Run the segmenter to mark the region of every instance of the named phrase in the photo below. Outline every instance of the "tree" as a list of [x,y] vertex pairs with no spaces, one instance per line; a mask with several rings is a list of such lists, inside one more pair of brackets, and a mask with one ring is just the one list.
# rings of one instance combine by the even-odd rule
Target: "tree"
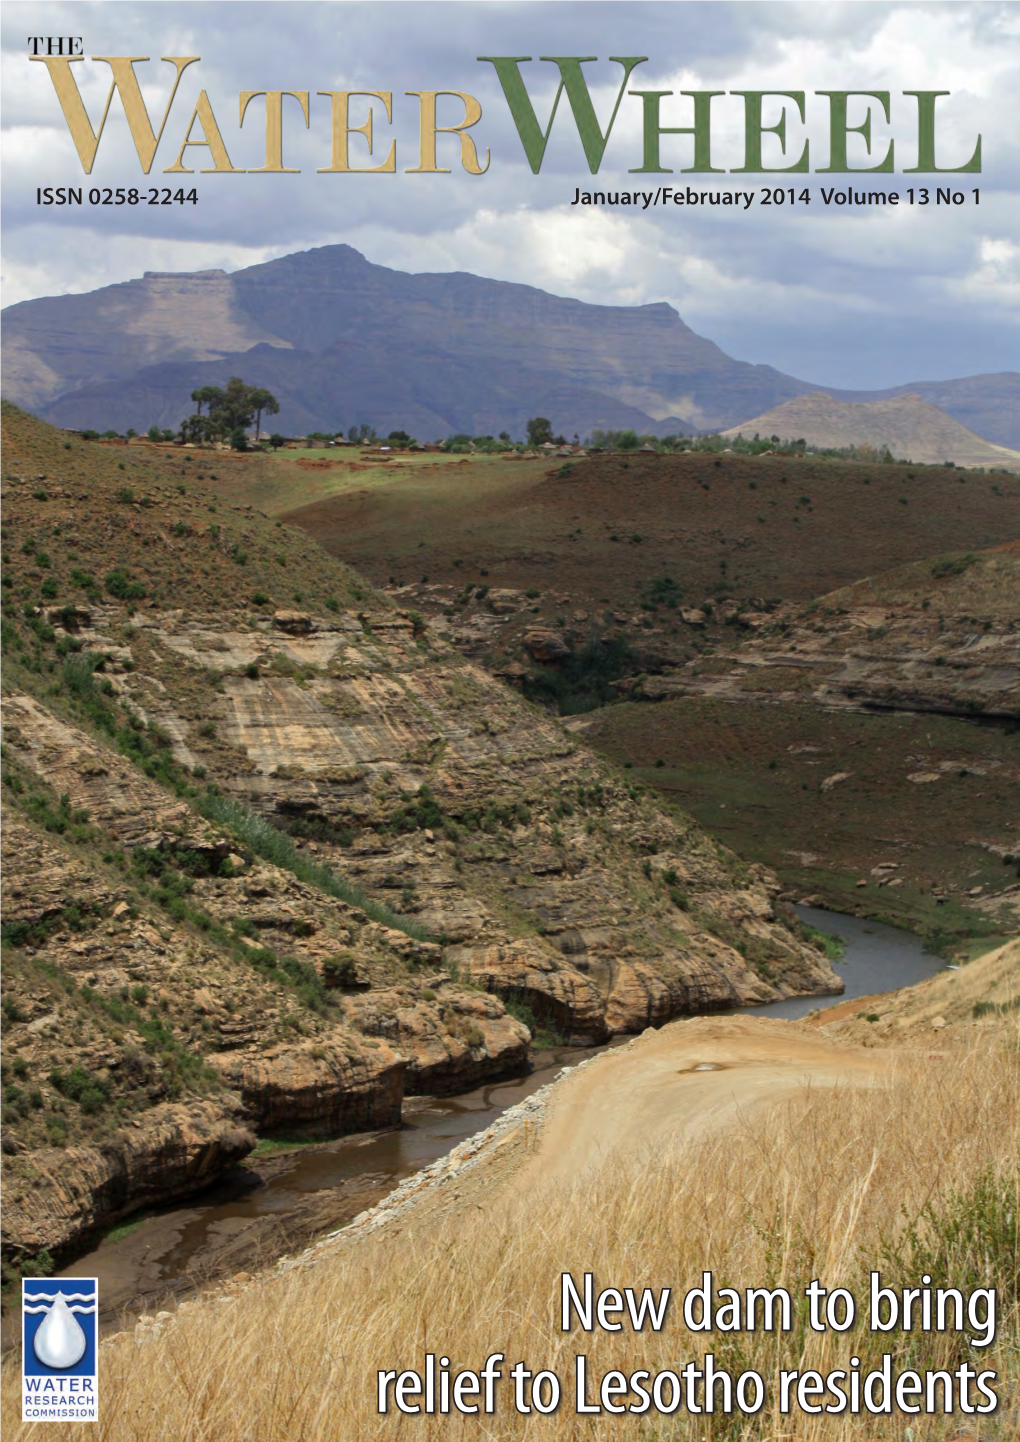
[[202,416],[202,406],[207,404],[212,409],[213,404],[221,398],[223,393],[219,387],[208,385],[192,391],[190,399],[197,405],[196,415]]
[[391,431],[386,439],[394,446],[400,448],[406,448],[412,444],[412,437],[403,429]]
[[531,447],[535,448],[547,443],[552,443],[553,437],[551,423],[546,417],[538,417],[527,420],[527,430],[528,442]]
[[220,433],[229,436],[238,429],[245,431],[253,424],[255,407],[252,400],[253,388],[245,384],[240,377],[232,376],[219,397],[210,404],[210,419]]
[[278,450],[285,442],[285,436],[275,431],[269,438],[269,444],[274,450]]
[[[280,407],[276,399],[267,389],[248,385],[239,377],[232,376],[225,387],[207,386],[192,391],[191,396],[197,407],[196,413],[181,423],[181,439],[195,443],[227,439],[235,449],[247,449],[247,438],[243,447],[236,443],[237,433],[246,433],[258,417],[257,431],[263,414],[278,414]],[[208,407],[208,415],[202,415],[202,406]]]
[[155,423],[148,428],[147,435],[148,439],[152,442],[158,442],[161,438],[161,432],[159,427]]
[[280,407],[275,397],[266,389],[255,387],[250,389],[249,400],[255,411],[255,440],[259,438],[262,414],[275,415],[279,413]]
[[180,436],[181,442],[200,443],[211,440],[218,433],[210,417],[196,413],[181,422]]

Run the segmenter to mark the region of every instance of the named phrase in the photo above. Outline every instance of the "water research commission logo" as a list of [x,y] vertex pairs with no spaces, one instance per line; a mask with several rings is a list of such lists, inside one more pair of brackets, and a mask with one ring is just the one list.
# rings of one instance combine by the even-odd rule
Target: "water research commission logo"
[[97,1370],[98,1315],[98,1279],[73,1277],[57,1279],[22,1279],[23,1344],[23,1420],[97,1421],[98,1417]]

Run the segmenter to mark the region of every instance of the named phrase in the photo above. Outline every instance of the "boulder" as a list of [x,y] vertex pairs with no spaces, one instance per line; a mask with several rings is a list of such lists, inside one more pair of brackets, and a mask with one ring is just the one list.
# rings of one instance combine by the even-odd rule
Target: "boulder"
[[227,1085],[239,1092],[246,1114],[260,1131],[274,1128],[311,1129],[335,1135],[399,1124],[407,1060],[383,1042],[361,1043],[348,1034],[327,1045],[278,1045],[263,1049],[259,1046],[208,1057]]
[[277,610],[273,615],[273,625],[291,635],[307,635],[314,629],[314,624],[310,615],[305,612],[293,610]]
[[523,637],[523,646],[535,660],[547,663],[555,663],[563,660],[571,653],[571,648],[563,636],[557,631],[543,627],[535,627],[528,630]]

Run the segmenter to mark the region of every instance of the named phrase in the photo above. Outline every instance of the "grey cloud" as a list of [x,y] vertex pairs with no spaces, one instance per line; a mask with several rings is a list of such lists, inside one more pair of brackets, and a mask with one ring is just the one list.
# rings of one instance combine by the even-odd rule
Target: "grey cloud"
[[[758,206],[746,217],[676,210],[612,214],[628,233],[626,270],[593,259],[554,279],[535,274],[541,255],[486,245],[482,212],[491,211],[509,228],[523,212],[557,224],[576,188],[646,188],[650,178],[627,174],[639,158],[635,120],[621,117],[598,180],[591,178],[565,103],[556,119],[541,176],[532,176],[491,66],[478,64],[478,54],[594,54],[603,58],[587,68],[600,116],[607,117],[621,73],[608,54],[647,54],[633,83],[660,89],[685,66],[719,89],[736,74],[774,67],[789,45],[809,37],[826,53],[847,58],[849,81],[868,88],[865,70],[851,63],[904,8],[918,28],[951,17],[973,45],[1000,56],[1012,33],[1007,8],[996,4],[381,4],[6,4],[3,14],[5,106],[4,271],[14,298],[96,285],[94,250],[108,247],[129,276],[153,268],[194,268],[196,255],[222,256],[227,269],[332,240],[361,243],[372,260],[409,269],[471,269],[473,257],[490,254],[497,279],[523,280],[608,303],[664,299],[733,354],[847,386],[888,384],[1016,365],[1016,318],[1007,305],[975,307],[963,290],[981,236],[1015,237],[1018,142],[1005,80],[991,101],[960,95],[961,133],[983,114],[986,163],[980,212],[930,214],[938,243],[921,244],[883,216],[856,250],[835,244],[843,217],[825,213],[817,195],[822,177],[806,177],[815,200],[803,211],[770,214]],[[26,65],[24,38],[29,33],[82,33],[87,54],[201,54],[202,62],[185,73],[150,180],[142,177],[122,117],[114,106],[92,179],[96,185],[163,183],[199,89],[208,90],[235,166],[262,165],[264,142],[261,102],[255,102],[242,131],[237,129],[237,92],[242,89],[391,89],[396,123],[391,132],[377,110],[377,160],[397,134],[399,168],[416,163],[417,102],[403,91],[427,86],[469,90],[484,103],[478,139],[494,156],[483,178],[458,173],[453,140],[441,153],[455,173],[440,177],[315,175],[329,153],[329,102],[313,94],[311,130],[301,127],[297,103],[285,101],[285,157],[300,176],[190,176],[198,205],[42,212],[34,203],[37,184],[85,183],[43,67]],[[556,74],[537,62],[525,69],[539,117],[547,117]],[[141,67],[151,112],[165,105],[170,69],[154,61]],[[771,178],[722,175],[710,179],[718,188],[760,188]],[[109,85],[105,66],[86,97],[96,119]],[[868,185],[904,189],[905,176],[870,178]],[[698,285],[697,259],[719,283]],[[351,155],[368,157],[357,137]],[[680,173],[661,180],[687,185]]]

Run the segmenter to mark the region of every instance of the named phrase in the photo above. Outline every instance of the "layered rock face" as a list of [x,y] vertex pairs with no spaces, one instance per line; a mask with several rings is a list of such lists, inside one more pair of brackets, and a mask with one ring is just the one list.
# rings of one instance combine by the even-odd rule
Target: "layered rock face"
[[364,1047],[345,1049],[334,1040],[331,1046],[298,1047],[283,1045],[217,1055],[210,1060],[226,1084],[238,1092],[247,1113],[254,1115],[265,1129],[291,1127],[299,1129],[310,1124],[337,1133],[399,1125],[406,1060],[387,1046],[373,1053]]
[[[672,1015],[840,986],[824,958],[778,922],[773,903],[779,887],[763,868],[745,868],[684,817],[672,815],[583,747],[558,722],[440,643],[415,641],[411,622],[391,613],[363,611],[356,619],[308,618],[312,630],[297,639],[268,618],[227,634],[167,614],[136,618],[132,648],[138,664],[123,686],[142,716],[156,704],[190,753],[202,745],[188,714],[189,694],[214,667],[220,681],[201,714],[214,716],[222,746],[208,757],[220,785],[245,804],[291,828],[343,875],[444,939],[459,973],[508,997],[518,997],[578,1041],[638,1028]],[[343,829],[353,836],[348,846],[331,840]],[[223,675],[224,657],[237,669]]]
[[[8,474],[6,508],[13,598],[4,599],[4,1031],[5,1159],[15,1186],[5,1225],[7,1255],[64,1250],[133,1207],[195,1190],[247,1151],[260,1131],[325,1135],[398,1123],[404,1094],[457,1091],[526,1067],[532,1026],[565,1041],[596,1041],[684,1013],[842,988],[826,960],[781,913],[774,876],[739,860],[506,686],[385,603],[305,538],[176,483],[126,490],[112,459],[79,491],[59,483],[65,448],[40,426],[29,438],[51,478]],[[261,588],[284,572],[296,605],[267,605]],[[239,574],[250,579],[251,600],[237,599]]]
[[645,681],[640,689],[646,700],[682,695],[702,695],[735,700],[808,701],[833,709],[876,709],[930,712],[959,716],[1020,717],[1020,623],[1016,615],[1016,597],[1020,592],[1020,555],[1015,544],[980,554],[956,554],[917,564],[834,592],[808,608],[784,608],[774,616],[741,616],[737,622],[753,633],[737,650],[707,666],[699,661]]
[[102,1144],[40,1149],[5,1159],[4,1252],[14,1256],[33,1256],[44,1250],[57,1257],[88,1235],[113,1224],[137,1209],[199,1192],[252,1150],[256,1139],[237,1117],[214,1103],[192,1102],[186,1105],[162,1105],[151,1109],[133,1128],[124,1128]]

